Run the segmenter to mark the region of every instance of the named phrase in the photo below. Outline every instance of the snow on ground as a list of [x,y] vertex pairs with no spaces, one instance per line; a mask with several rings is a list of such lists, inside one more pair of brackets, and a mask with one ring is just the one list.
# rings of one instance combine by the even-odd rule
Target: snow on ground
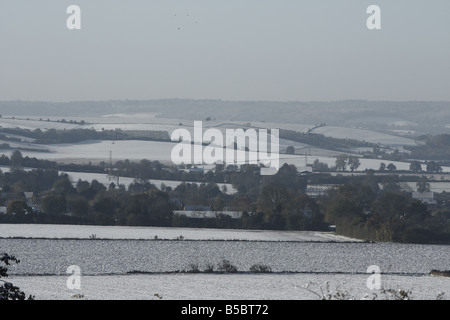
[[[171,157],[171,153],[176,144],[171,142],[141,141],[134,140],[118,141],[105,141],[91,140],[80,143],[51,145],[47,147],[53,152],[41,152],[21,151],[24,156],[34,157],[41,159],[70,163],[85,163],[90,162],[97,163],[101,161],[109,162],[110,152],[111,152],[113,162],[120,160],[138,161],[145,159],[156,161],[167,164],[173,164]],[[280,167],[285,163],[294,165],[298,168],[303,169],[307,164],[312,165],[316,159],[326,164],[331,168],[335,167],[336,156],[342,153],[313,149],[313,154],[308,156],[302,155],[279,154],[279,163]],[[360,172],[371,169],[378,170],[382,162],[386,165],[392,163],[396,166],[397,170],[409,170],[410,163],[401,161],[391,161],[379,159],[370,159],[360,158],[360,165],[357,170]],[[0,150],[0,154],[10,155],[12,150]],[[442,167],[444,173],[450,172],[450,166]]]
[[408,145],[415,146],[416,144],[414,140],[397,136],[382,133],[369,130],[341,127],[325,126],[323,127],[319,127],[313,130],[313,133],[321,134],[328,137],[332,137],[342,139],[351,139],[369,142],[372,143],[380,143],[384,145]]
[[332,232],[300,231],[281,231],[259,230],[221,229],[198,228],[152,227],[110,226],[59,225],[33,224],[0,224],[0,236],[5,238],[12,237],[37,238],[62,238],[89,239],[93,234],[98,239],[153,239],[156,237],[159,239],[176,239],[181,236],[186,240],[237,240],[260,241],[314,241],[323,242],[336,241],[334,242],[361,241],[359,240],[337,235]]
[[[72,144],[38,145],[31,143],[26,147],[41,148],[47,148],[49,152],[37,152],[23,151],[24,156],[34,157],[41,159],[79,163],[109,161],[110,151],[113,161],[122,160],[138,161],[142,159],[146,159],[166,163],[172,163],[171,153],[176,144],[171,142],[143,141],[134,140],[122,141],[104,141],[91,140]],[[114,129],[119,128],[123,130],[162,130],[170,133],[175,129],[184,128],[192,132],[194,122],[181,119],[156,118],[154,113],[147,114],[115,114],[83,119],[82,117],[65,120],[87,121],[86,125],[80,125],[67,123],[53,122],[58,118],[51,118],[52,122],[40,121],[36,118],[27,119],[23,118],[6,118],[0,119],[0,126],[9,127],[19,127],[31,129],[39,128],[43,131],[47,128],[66,129],[75,128]],[[340,127],[325,126],[316,128],[313,132],[339,138],[349,138],[390,145],[415,145],[414,140],[368,130]],[[340,153],[322,149],[310,148],[303,144],[280,139],[280,152],[284,152],[287,146],[291,145],[295,147],[296,153],[301,154],[308,152],[313,152],[306,160],[304,155],[292,155],[280,154],[280,166],[284,163],[293,164],[299,167],[303,167],[307,164],[312,164],[316,158],[330,166],[334,167],[336,156]],[[304,124],[212,120],[201,122],[205,130],[209,128],[219,128],[224,134],[227,128],[245,128],[287,129],[304,132],[313,126]],[[372,169],[377,170],[381,162],[389,163],[383,160],[361,159],[361,165],[358,170]],[[409,170],[409,162],[393,162],[399,170]],[[11,154],[12,150],[0,150],[0,153]],[[446,173],[450,168],[443,168]]]
[[[68,289],[67,284],[70,274],[66,276],[11,276],[8,280],[18,287],[28,295],[34,295],[37,300],[67,300],[74,299],[97,300],[234,300],[317,300],[322,291],[326,293],[347,293],[349,298],[358,299],[367,298],[387,299],[391,298],[377,289],[371,290],[367,287],[368,274],[237,274],[170,274],[85,276],[81,275],[81,289]],[[446,292],[441,297],[448,301],[450,297],[450,278],[427,276],[410,276],[388,275],[380,274],[381,288],[397,290],[401,289],[411,291],[410,297],[415,300],[435,300],[441,292]]]
[[[41,152],[22,151],[23,155],[43,159],[78,163],[92,161],[92,162],[109,161],[110,151],[114,161],[127,159],[133,161],[138,161],[142,159],[156,160],[165,163],[172,163],[171,152],[176,144],[169,142],[141,141],[134,140],[126,141],[101,141],[91,140],[72,144],[38,145],[29,142],[20,145],[30,148],[45,149]],[[82,117],[65,120],[88,121],[85,125],[56,122],[60,118],[49,118],[53,121],[41,121],[37,118],[0,118],[0,127],[19,127],[33,130],[38,128],[42,130],[51,129],[91,128],[98,130],[106,129],[139,130],[157,130],[166,131],[170,134],[175,129],[184,128],[192,132],[194,122],[181,119],[156,118],[154,113],[147,114],[115,114],[83,119]],[[413,140],[367,130],[326,126],[314,129],[314,132],[340,138],[351,138],[388,144],[414,144]],[[302,154],[308,152],[314,153],[306,161],[304,156],[286,155],[280,154],[281,164],[286,163],[302,167],[307,163],[311,164],[318,157],[322,157],[324,162],[330,166],[334,166],[335,158],[339,153],[315,148],[310,148],[306,145],[286,140],[280,139],[280,152],[284,152],[287,146],[294,146],[297,153]],[[220,129],[225,137],[225,130],[229,128],[245,128],[287,129],[305,133],[313,125],[281,123],[212,120],[202,122],[203,129],[214,128]],[[381,161],[373,161],[369,163],[363,159],[360,170],[369,169],[378,169]],[[396,163],[398,169],[409,169],[409,163]],[[10,154],[12,150],[4,150],[4,154]]]
[[68,129],[80,128],[81,126],[77,124],[71,123],[66,122],[66,123],[61,122],[57,122],[57,120],[61,120],[61,118],[50,121],[46,121],[47,119],[46,117],[45,120],[40,120],[35,117],[25,118],[15,118],[13,119],[10,115],[10,119],[5,117],[0,118],[0,127],[9,128],[19,128],[31,130],[40,129],[44,131],[50,129],[64,130],[65,129],[70,130]]
[[[62,117],[16,117],[12,115],[6,115],[0,118],[0,127],[11,128],[20,128],[32,130],[39,129],[43,130],[54,129],[67,129],[80,128],[100,130],[111,130],[120,129],[125,131],[134,130],[157,130],[166,131],[170,134],[174,130],[180,128],[192,128],[194,124],[194,120],[171,118],[158,118],[156,113],[132,113],[128,114],[112,114],[95,117],[68,117],[65,122],[61,122]],[[239,127],[245,129],[250,127],[254,128],[279,129],[286,129],[301,132],[305,132],[314,126],[310,124],[304,124],[244,121],[222,120],[218,120],[202,121],[205,119],[198,119],[202,124],[204,128],[217,128],[225,130],[228,127],[232,128]],[[78,124],[82,121],[86,121],[84,125]],[[79,123],[70,123],[70,120],[78,122]]]
[[[182,119],[156,118],[156,114],[152,113],[144,114],[116,114],[106,115],[99,117],[72,117],[64,122],[60,122],[61,119],[57,117],[46,117],[45,119],[34,117],[22,117],[16,118],[12,116],[0,118],[0,127],[11,128],[20,128],[32,130],[39,129],[44,131],[50,129],[60,129],[58,130],[79,128],[101,130],[112,130],[119,129],[127,131],[134,130],[146,130],[167,131],[170,135],[174,129],[185,128],[192,132],[195,121]],[[415,145],[414,140],[393,135],[367,130],[342,127],[325,126],[316,128],[312,132],[336,138],[363,140],[374,143],[381,143],[387,145]],[[253,128],[257,130],[261,128],[270,129],[283,129],[296,131],[304,133],[315,126],[308,124],[280,123],[272,122],[256,122],[238,121],[212,120],[210,121],[202,121],[202,125],[205,130],[209,128],[216,128],[221,130],[225,134],[225,129],[230,129],[243,128],[241,129]],[[70,120],[87,122],[83,125],[76,123],[69,123]]]
[[87,161],[90,159],[96,159],[99,161],[109,161],[110,151],[112,154],[112,160],[114,161],[127,159],[131,161],[136,161],[144,159],[165,162],[170,161],[171,150],[175,145],[175,143],[150,141],[127,140],[123,141],[109,141],[89,140],[80,143],[48,145],[50,152],[31,152],[25,151],[21,153],[25,156],[35,157],[39,159],[49,159],[53,160],[70,159],[83,159]]
[[[171,153],[176,144],[171,142],[143,141],[132,140],[120,141],[105,141],[91,140],[80,143],[48,145],[51,152],[38,152],[22,151],[23,156],[35,157],[39,159],[43,159],[69,162],[108,161],[111,151],[113,161],[122,160],[138,161],[145,159],[167,163],[173,163],[171,157]],[[335,156],[312,155],[307,157],[305,162],[305,155],[294,155],[280,154],[280,166],[284,163],[293,164],[299,167],[304,167],[305,163],[312,164],[317,159],[322,162],[327,163],[330,167],[334,167],[336,158]],[[397,170],[409,170],[409,162],[390,161],[378,159],[360,159],[361,165],[358,170],[372,169],[377,170],[383,161],[386,165],[392,163],[396,165]],[[0,150],[0,153],[10,154],[12,150]],[[447,172],[450,168],[443,167],[444,172]]]

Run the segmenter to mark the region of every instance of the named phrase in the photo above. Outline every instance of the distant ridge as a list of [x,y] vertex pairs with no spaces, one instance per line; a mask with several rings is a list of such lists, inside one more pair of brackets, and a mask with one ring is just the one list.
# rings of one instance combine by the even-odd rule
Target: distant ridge
[[121,100],[99,101],[50,102],[38,101],[0,101],[0,114],[23,116],[55,116],[68,117],[72,116],[85,117],[119,113],[157,113],[159,117],[198,120],[203,120],[209,117],[222,120],[239,121],[256,121],[302,123],[325,123],[329,125],[352,127],[361,127],[380,130],[391,129],[415,130],[421,133],[441,133],[450,132],[450,102],[404,101],[380,101],[348,100],[324,102],[312,102],[290,101],[286,102],[268,101],[237,101],[177,99],[158,99],[156,100]]

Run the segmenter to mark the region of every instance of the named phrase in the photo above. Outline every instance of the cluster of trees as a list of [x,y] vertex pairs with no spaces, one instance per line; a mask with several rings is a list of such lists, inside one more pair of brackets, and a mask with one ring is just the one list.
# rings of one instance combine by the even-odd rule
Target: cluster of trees
[[[313,162],[312,168],[314,172],[342,171],[350,170],[352,172],[358,169],[361,164],[358,156],[342,154],[336,157],[335,166],[331,168],[326,163],[320,162],[318,158]],[[424,172],[425,171],[428,173],[439,173],[443,171],[442,167],[439,162],[433,161],[425,161],[424,165],[426,169],[423,170],[422,164],[419,160],[415,160],[410,163],[409,170],[414,173]],[[389,163],[381,162],[378,171],[383,172],[387,171],[392,173],[398,169],[393,163]]]
[[339,155],[337,158],[335,163],[337,172],[338,171],[345,171],[348,165],[348,167],[352,172],[359,168],[360,164],[359,158],[355,156]]
[[448,161],[450,158],[450,134],[442,134],[438,135],[430,135],[422,136],[417,139],[422,142],[420,146],[409,147],[411,153],[410,157],[417,159],[432,160],[437,160]]
[[410,194],[401,191],[397,188],[388,187],[381,190],[374,184],[366,180],[344,184],[330,191],[323,199],[321,204],[324,211],[326,221],[336,224],[336,232],[348,236],[367,240],[380,241],[426,243],[450,243],[450,225],[448,221],[448,210],[433,212],[422,202],[412,198]]
[[[260,176],[260,167],[253,165],[244,165],[239,170],[228,172],[227,176],[237,190],[236,194],[228,195],[226,188],[220,188],[215,182],[203,183],[182,183],[173,189],[162,184],[161,190],[141,176],[126,189],[123,185],[116,185],[112,182],[108,187],[95,180],[90,182],[80,180],[74,185],[66,174],[60,174],[54,169],[37,169],[26,171],[16,168],[9,172],[0,172],[0,183],[2,191],[19,194],[26,191],[34,192],[33,201],[41,212],[35,212],[23,197],[8,201],[7,214],[0,216],[0,222],[78,223],[112,225],[192,226],[202,226],[234,228],[322,230],[327,228],[317,202],[304,193],[307,181],[298,174],[294,166],[284,165],[275,176]],[[235,219],[225,215],[213,219],[190,219],[173,215],[173,209],[181,210],[185,204],[206,206],[215,211],[229,210],[243,211],[242,219]],[[225,171],[223,166],[218,166],[216,174],[220,177]]]
[[4,154],[0,155],[0,165],[9,166],[16,169],[26,167],[36,168],[51,169],[58,169],[57,163],[52,161],[46,160],[39,160],[35,158],[24,157],[20,151],[17,150],[12,153],[10,157],[9,157]]
[[[39,118],[39,121],[54,122],[67,123],[71,124],[84,125],[86,124],[86,121],[84,120],[76,121],[78,120],[67,120],[63,118],[64,119],[52,120],[49,118],[48,117],[45,121],[43,118]],[[9,119],[20,119],[13,116]],[[31,119],[30,118],[26,118],[27,121]],[[3,118],[1,114],[0,117],[1,118]],[[31,120],[34,121],[36,120]],[[24,120],[23,118],[22,120]]]
[[124,177],[130,177],[143,180],[149,179],[168,180],[186,181],[207,182],[224,182],[225,178],[225,173],[223,169],[221,171],[222,166],[218,165],[216,172],[210,171],[205,174],[200,171],[190,171],[190,166],[184,169],[180,167],[172,166],[166,166],[157,161],[151,161],[144,159],[138,162],[132,162],[128,160],[119,160],[113,164],[113,171],[109,172],[109,168],[106,168],[107,172],[116,175]]
[[297,131],[281,129],[279,133],[281,139],[284,139],[298,142],[303,143],[325,149],[330,150],[342,151],[360,147],[368,147],[370,148],[379,147],[375,144],[371,143],[357,140],[353,139],[342,139],[324,136],[324,135],[312,133],[302,133]]
[[[35,191],[45,189],[34,196],[33,203],[41,209],[34,212],[24,198],[8,201],[7,214],[1,218],[6,222],[17,222],[78,223],[110,225],[170,225],[170,220],[172,213],[172,208],[166,193],[151,185],[149,189],[141,189],[141,193],[128,192],[122,185],[119,189],[112,184],[108,188],[95,180],[91,182],[79,180],[74,187],[67,175],[52,174],[53,182],[47,189],[43,187],[30,189]],[[34,175],[44,170],[34,170],[27,172],[18,170],[0,175],[0,183],[6,182],[2,177],[21,174],[27,180],[31,180]],[[19,191],[16,185],[19,181],[11,186],[3,184],[4,188],[8,188],[12,191]],[[6,181],[11,182],[13,177]]]
[[206,182],[212,182],[221,183],[229,181],[231,174],[239,169],[237,166],[230,165],[226,167],[218,164],[214,170],[205,173],[198,171],[190,171],[191,166],[166,166],[157,161],[151,161],[144,159],[138,162],[132,162],[128,160],[120,160],[115,162],[112,169],[110,164],[103,161],[97,164],[88,163],[84,164],[64,163],[58,163],[53,161],[34,158],[24,157],[20,151],[16,150],[9,157],[4,154],[0,155],[0,165],[9,166],[18,169],[28,167],[28,168],[51,169],[62,171],[99,173],[107,173],[113,176],[130,177],[140,180],[153,179],[164,180],[193,181],[201,183]]
[[404,151],[400,151],[397,149],[392,150],[392,149],[388,147],[384,147],[378,146],[372,149],[372,151],[365,151],[364,153],[364,157],[369,158],[382,159],[392,161],[400,161],[411,158],[409,153]]
[[[44,121],[50,122],[57,122],[73,124],[81,125],[85,125],[86,123],[86,121],[84,120],[76,121],[78,120],[67,120],[63,118],[64,119],[58,120],[51,120],[48,118]],[[39,121],[43,121],[45,120],[42,118],[40,118]],[[29,120],[28,117],[27,120]]]
[[278,229],[307,230],[326,230],[328,225],[324,220],[323,214],[320,210],[318,202],[304,193],[294,190],[290,190],[285,186],[281,184],[269,184],[263,188],[257,203],[257,212],[261,214],[261,218],[272,228]]
[[[425,163],[426,167],[426,172],[431,173],[438,173],[443,171],[441,165],[434,161],[428,161]],[[415,172],[415,173],[422,172],[423,170],[421,162],[420,162],[416,160],[410,163],[410,171]]]
[[38,169],[29,171],[19,170],[12,170],[9,172],[0,172],[0,184],[3,193],[20,193],[30,191],[30,192],[39,193],[52,189],[54,182],[59,178],[58,171],[51,168],[47,169]]
[[381,162],[379,167],[379,171],[383,172],[387,170],[388,171],[392,173],[393,172],[398,169],[397,168],[393,163],[389,163],[387,166],[384,162]]
[[[115,170],[122,176],[134,177],[135,181],[127,187],[111,182],[107,187],[95,180],[72,183],[67,175],[58,173],[52,162],[39,162],[50,167],[25,171],[21,169],[24,163],[33,159],[24,158],[16,151],[10,158],[3,156],[0,160],[8,163],[13,169],[9,172],[0,172],[0,184],[3,193],[20,194],[27,191],[35,193],[32,201],[42,212],[36,212],[24,197],[12,199],[7,203],[7,215],[0,215],[0,222],[76,223],[110,225],[182,226],[292,230],[326,230],[329,224],[334,224],[338,233],[367,240],[442,243],[450,243],[450,228],[448,220],[450,209],[450,197],[442,193],[440,201],[447,206],[432,209],[412,198],[410,193],[402,191],[400,184],[405,177],[401,178],[396,175],[374,175],[372,171],[363,176],[334,176],[328,173],[300,174],[295,166],[284,164],[274,176],[260,176],[260,166],[247,164],[239,167],[218,165],[212,170],[205,173],[164,166],[158,162],[143,160],[139,162],[117,162]],[[226,215],[219,216],[215,219],[194,219],[172,214],[174,210],[180,210],[185,205],[207,206],[216,211],[240,211],[244,213],[239,220]],[[340,185],[321,197],[313,198],[306,194],[307,184],[331,184]],[[149,180],[155,178],[172,180],[197,179],[199,183],[185,182],[174,188],[163,185],[157,187]],[[429,191],[429,184],[426,178],[417,176],[418,191]],[[216,182],[230,182],[237,192],[229,195],[225,187],[220,188]],[[345,164],[356,166],[350,157],[341,157]]]
[[[418,140],[422,142],[419,146],[405,146],[406,151],[400,151],[397,149],[392,150],[388,147],[382,147],[381,145],[350,139],[339,139],[311,133],[303,133],[287,130],[280,130],[280,138],[295,141],[330,150],[345,152],[350,152],[354,149],[359,147],[372,148],[372,152],[365,152],[364,157],[382,159],[389,161],[401,161],[407,159],[421,159],[426,161],[425,163],[427,172],[440,172],[441,165],[437,161],[444,163],[448,163],[450,156],[450,134],[443,134],[434,136],[430,135],[419,137]],[[414,161],[413,166],[410,170],[416,172],[423,171],[418,165],[419,161]],[[344,170],[345,164],[342,160],[336,164],[336,170]],[[295,154],[295,149],[290,145],[285,152],[289,154]],[[394,168],[386,168],[390,165],[394,165],[391,163],[385,166],[383,170],[391,170]],[[351,163],[347,163],[348,167],[351,167]],[[327,171],[325,167],[320,171]]]
[[[319,172],[340,171],[346,171],[348,168],[352,173],[360,167],[361,163],[358,156],[342,154],[336,157],[335,166],[331,168],[326,163],[320,162],[318,158],[313,162],[312,168],[314,172]],[[398,169],[392,162],[387,165],[383,162],[379,165],[379,171],[383,172],[386,171],[393,172]]]
[[77,129],[63,130],[51,129],[43,131],[39,129],[32,130],[19,128],[3,128],[0,130],[4,133],[13,134],[30,138],[35,139],[34,143],[41,144],[73,143],[89,140],[132,140],[165,141],[170,141],[170,138],[167,132],[163,131],[145,131],[144,134],[130,131],[124,131],[120,129],[112,130],[104,130],[98,131],[94,129],[83,129],[79,128]]
[[[433,162],[434,161],[439,161],[443,163],[447,163],[450,156],[450,134],[435,135],[437,136],[429,135],[422,136],[417,138],[417,141],[420,141],[420,144],[416,146],[405,146],[403,151],[385,146],[365,143],[365,147],[371,147],[373,151],[364,151],[364,157],[370,158],[383,159],[389,161],[400,161],[408,159],[419,159]],[[353,148],[359,145],[350,139]],[[345,145],[340,144],[338,149],[343,150]],[[431,171],[435,173],[439,171]]]

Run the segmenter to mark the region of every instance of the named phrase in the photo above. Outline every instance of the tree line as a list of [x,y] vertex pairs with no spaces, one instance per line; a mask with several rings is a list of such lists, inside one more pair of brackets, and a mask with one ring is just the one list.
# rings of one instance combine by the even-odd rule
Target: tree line
[[427,135],[419,137],[418,139],[421,143],[420,145],[412,147],[408,147],[411,152],[411,158],[417,159],[430,160],[438,160],[448,162],[448,159],[450,159],[450,134],[441,134],[439,135]]
[[[34,192],[33,202],[42,212],[36,212],[23,196],[4,203],[7,207],[7,214],[0,217],[1,222],[15,222],[78,223],[116,225],[192,226],[207,226],[235,228],[284,229],[325,229],[326,225],[315,201],[304,193],[307,183],[306,179],[300,176],[294,166],[283,165],[276,176],[261,176],[259,165],[245,165],[240,168],[226,168],[222,165],[216,166],[214,173],[210,171],[204,174],[196,172],[195,174],[208,177],[209,182],[191,183],[185,182],[173,188],[162,185],[159,189],[147,179],[153,177],[155,172],[170,171],[163,170],[160,163],[144,161],[132,164],[125,161],[122,168],[119,163],[118,170],[127,170],[129,175],[135,175],[135,181],[127,187],[112,182],[107,187],[95,180],[71,182],[67,174],[59,173],[50,161],[50,168],[33,169],[26,171],[22,169],[24,159],[18,151],[9,158],[2,158],[12,166],[11,172],[0,172],[0,184],[3,194],[22,194],[26,192]],[[243,212],[241,219],[232,219],[226,214],[215,219],[190,219],[173,215],[173,210],[182,210],[185,204],[208,206],[214,211],[233,210]],[[230,195],[225,188],[220,188],[214,180],[228,180],[238,192]]]
[[[289,230],[328,230],[328,225],[335,225],[337,233],[366,240],[432,243],[450,243],[450,194],[443,193],[438,196],[439,206],[431,207],[413,199],[410,192],[402,191],[401,183],[407,180],[396,175],[377,176],[370,172],[361,176],[333,176],[328,173],[300,174],[295,166],[284,164],[274,176],[261,176],[259,165],[243,165],[238,168],[219,165],[207,172],[194,172],[200,182],[183,182],[174,188],[163,185],[158,187],[150,182],[156,173],[170,175],[176,172],[187,172],[180,168],[165,167],[161,163],[148,161],[132,162],[125,161],[116,169],[136,178],[128,187],[114,182],[104,185],[95,180],[71,182],[67,174],[61,173],[48,161],[49,168],[40,168],[24,171],[20,165],[26,159],[16,153],[9,158],[4,156],[11,164],[11,172],[0,172],[1,200],[6,207],[6,214],[0,214],[0,222],[23,223],[70,223],[107,225],[172,226]],[[174,210],[182,210],[187,205],[205,206],[215,211],[242,211],[241,219],[233,219],[227,215],[220,215],[213,219],[195,219],[173,214]],[[337,185],[324,195],[313,198],[307,194],[307,185],[320,183]],[[218,186],[215,180],[230,183],[237,192],[231,193]],[[428,180],[418,176],[416,185],[424,191],[429,190]],[[33,199],[25,199],[24,192],[33,192]]]
[[381,189],[372,177],[365,177],[334,188],[322,199],[321,206],[327,221],[335,224],[337,233],[348,236],[373,241],[381,241],[415,243],[450,243],[450,207],[446,206],[431,208],[422,202],[412,198],[410,193],[401,190],[398,184],[392,182],[386,185]]
[[[20,128],[1,128],[1,132],[11,134],[22,136],[34,139],[34,143],[39,144],[74,143],[89,140],[135,140],[158,141],[170,141],[170,137],[166,131],[145,131],[141,132],[125,131],[120,129],[110,130],[99,130],[83,128],[77,128],[66,130],[61,130],[53,129],[45,130],[37,129],[33,130]],[[3,135],[8,140],[12,139]],[[14,137],[12,141],[18,141]]]

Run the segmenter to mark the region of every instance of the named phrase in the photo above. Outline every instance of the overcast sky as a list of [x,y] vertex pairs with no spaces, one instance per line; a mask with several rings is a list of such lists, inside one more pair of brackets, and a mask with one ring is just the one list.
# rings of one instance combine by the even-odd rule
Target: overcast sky
[[[323,101],[347,99],[390,100],[450,100],[450,0],[340,0],[122,0],[1,0],[0,5],[0,100],[41,100],[54,101],[179,98],[236,100]],[[67,8],[71,3],[81,7],[81,30],[69,31],[66,26]],[[381,7],[381,30],[367,30],[367,7],[373,3]]]

